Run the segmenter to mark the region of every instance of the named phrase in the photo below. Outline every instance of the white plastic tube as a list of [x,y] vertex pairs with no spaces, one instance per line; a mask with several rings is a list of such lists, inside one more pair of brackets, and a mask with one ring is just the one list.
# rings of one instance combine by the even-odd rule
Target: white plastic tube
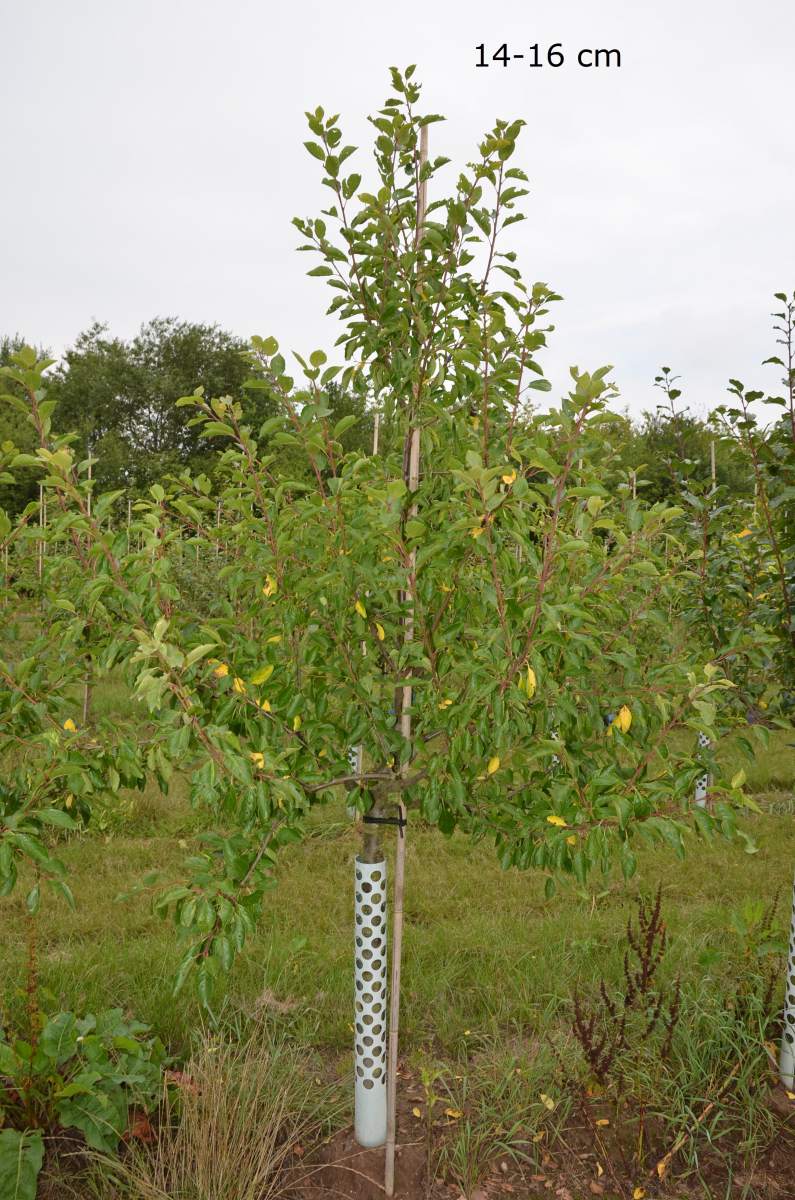
[[793,893],[793,905],[785,987],[784,1020],[780,1047],[779,1068],[781,1081],[786,1090],[791,1091],[795,1090],[795,887]]
[[355,868],[355,1136],[358,1143],[366,1149],[385,1144],[387,1132],[386,1048],[387,1040],[387,993],[386,862],[365,863],[356,858]]
[[[706,800],[710,782],[710,775],[706,772],[696,780],[695,795],[695,805],[702,808],[706,807]],[[709,738],[704,733],[698,733],[698,744],[700,749],[709,749],[711,744]]]

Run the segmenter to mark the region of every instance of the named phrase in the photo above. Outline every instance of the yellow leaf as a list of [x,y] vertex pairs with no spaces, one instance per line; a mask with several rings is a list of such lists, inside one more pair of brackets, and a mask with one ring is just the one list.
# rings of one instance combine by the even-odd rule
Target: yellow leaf
[[354,605],[355,610],[363,619],[367,619],[367,614],[366,609],[364,605],[361,601],[357,599]]
[[500,760],[499,756],[494,756],[490,758],[487,767],[487,775],[492,775],[499,769],[501,760]]
[[278,585],[276,580],[272,576],[267,575],[265,584],[262,588],[262,594],[268,597],[276,594],[278,590]]
[[540,1100],[549,1111],[551,1111],[555,1108],[556,1102],[548,1095],[541,1093],[540,1096]]
[[596,1161],[596,1166],[597,1178],[599,1178],[605,1173],[599,1161]]
[[385,637],[385,631],[383,626],[379,622],[375,622],[376,635],[379,641],[384,641]]
[[623,733],[627,733],[631,727],[632,721],[632,715],[631,711],[627,705],[622,705],[617,715],[611,723],[608,732],[615,726]]
[[481,536],[484,531],[484,526],[481,525],[470,530],[470,535],[474,540]]
[[661,1159],[656,1166],[656,1172],[660,1181],[664,1178],[667,1172],[668,1166],[668,1161],[665,1159]]
[[545,820],[550,824],[557,827],[564,828],[568,827],[568,824],[564,818],[556,814],[548,814]]
[[393,556],[385,555],[386,556],[382,556],[382,562],[387,563],[394,561],[394,560]]
[[643,1187],[637,1186],[633,1191],[633,1200],[643,1200],[646,1195],[646,1191]]
[[502,475],[502,482],[509,486],[513,484],[516,479],[516,472],[512,470],[509,473]]
[[260,700],[258,705],[261,710],[269,714],[272,710],[270,703],[267,699]]
[[529,699],[532,699],[536,691],[537,685],[537,677],[532,667],[528,666],[527,669],[525,687],[526,693]]
[[441,590],[446,593],[451,593],[454,589],[454,588],[442,582],[440,585]]
[[229,673],[229,668],[227,664],[221,663],[214,671],[214,675],[219,678],[226,677]]
[[412,1108],[412,1113],[415,1118],[421,1118],[422,1113],[419,1107],[416,1106]]
[[449,707],[453,704],[453,700],[450,698],[446,698],[438,704],[438,709],[443,710]]
[[63,725],[63,730],[71,732],[76,732],[77,728],[74,722],[71,718],[67,718]]
[[252,762],[257,766],[261,768],[264,767],[264,756],[262,752],[251,752],[249,756]]
[[788,1099],[792,1101],[793,1100],[795,1100],[795,1093],[788,1091],[786,1093]]
[[243,679],[235,676],[233,683],[233,689],[236,693],[240,694],[244,694],[246,691],[246,687],[245,683]]
[[452,1108],[446,1108],[444,1111],[444,1115],[451,1119],[456,1120],[463,1116],[463,1111],[458,1109]]
[[532,1140],[535,1144],[543,1140],[546,1131],[542,1129],[533,1135]]
[[265,683],[270,678],[274,671],[274,664],[268,664],[257,671],[252,675],[250,681],[252,685],[257,686]]
[[571,846],[576,846],[577,842],[577,837],[572,835],[566,838],[566,843]]
[[266,644],[277,644],[281,642],[281,635],[274,635],[266,639]]
[[300,715],[296,715],[293,719],[292,726],[294,731],[297,732],[300,730],[302,723],[302,719]]
[[65,808],[70,809],[73,805],[74,799],[72,794],[67,794],[65,801]]
[[744,538],[752,535],[752,530],[746,527],[736,535],[739,538]]
[[595,1125],[598,1127],[604,1127],[609,1126],[610,1122],[608,1118],[603,1118],[595,1121]]

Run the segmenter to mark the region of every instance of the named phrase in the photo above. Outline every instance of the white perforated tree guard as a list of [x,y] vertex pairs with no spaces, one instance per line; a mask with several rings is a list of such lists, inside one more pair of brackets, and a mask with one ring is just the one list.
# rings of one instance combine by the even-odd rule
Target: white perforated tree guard
[[386,862],[366,863],[356,859],[355,867],[355,1137],[360,1146],[371,1148],[385,1144],[387,1133],[386,1047],[387,1041],[387,1001]]
[[793,909],[791,923],[785,989],[784,1020],[780,1049],[779,1066],[781,1082],[788,1091],[795,1091],[795,887],[793,893]]
[[[706,772],[696,780],[695,795],[695,805],[702,808],[706,806],[706,799],[710,783],[710,775]],[[710,746],[710,740],[704,733],[698,733],[698,744],[700,749],[708,749]]]

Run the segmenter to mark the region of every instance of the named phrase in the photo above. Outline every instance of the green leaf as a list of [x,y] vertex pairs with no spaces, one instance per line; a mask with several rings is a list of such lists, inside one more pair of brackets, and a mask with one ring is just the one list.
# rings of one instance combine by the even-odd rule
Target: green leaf
[[0,1196],[5,1200],[36,1200],[37,1180],[43,1161],[44,1151],[42,1135],[39,1131],[34,1132],[28,1131],[22,1132],[12,1129],[3,1129],[0,1133]]

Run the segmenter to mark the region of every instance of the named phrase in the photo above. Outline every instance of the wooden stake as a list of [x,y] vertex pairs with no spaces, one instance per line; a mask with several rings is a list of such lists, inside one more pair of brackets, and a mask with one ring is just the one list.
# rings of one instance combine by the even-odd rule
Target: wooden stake
[[[391,980],[387,1072],[387,1137],[385,1157],[384,1187],[387,1198],[394,1195],[394,1184],[398,1045],[399,1037],[400,998],[406,842],[406,829],[401,826],[397,840],[394,885]],[[412,425],[408,432],[409,448],[407,468],[403,470],[409,493],[417,492],[419,480],[420,450],[419,403],[419,385],[415,385]],[[402,690],[400,725],[401,734],[408,743],[411,739],[411,720],[412,686],[407,684]],[[427,181],[420,179],[418,195],[416,240],[419,245],[427,210]],[[420,135],[419,169],[421,174],[428,157],[428,127],[423,125]],[[404,642],[412,642],[414,634],[414,610],[409,604],[404,623]],[[416,549],[411,552],[409,572],[413,577],[416,567]],[[398,805],[400,819],[405,819],[405,809],[401,800]],[[410,511],[410,518],[417,514],[417,504],[412,504]],[[407,773],[410,764],[405,762],[402,773]]]
[[372,451],[373,457],[378,453],[379,443],[380,412],[376,411],[374,415],[373,444]]
[[712,491],[714,492],[716,488],[716,453],[715,442],[713,439],[710,444],[710,455],[711,471]]
[[[38,539],[37,556],[37,575],[40,584],[43,577],[43,562],[44,546],[43,535]],[[39,484],[39,524],[40,530],[44,530],[46,521],[44,513],[44,492],[43,485]]]

